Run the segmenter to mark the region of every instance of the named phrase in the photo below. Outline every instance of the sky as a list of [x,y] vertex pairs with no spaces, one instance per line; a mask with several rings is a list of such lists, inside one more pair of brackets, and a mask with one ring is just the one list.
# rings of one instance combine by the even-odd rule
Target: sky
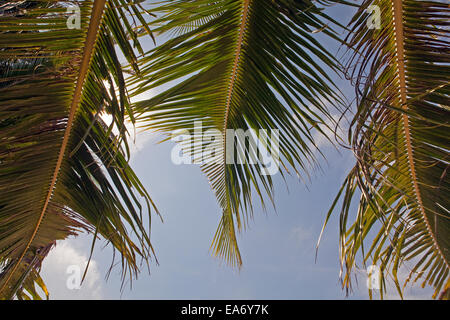
[[[70,266],[78,266],[83,269],[89,257],[92,236],[82,235],[58,243],[44,261],[41,274],[50,292],[50,299],[316,299],[367,299],[366,272],[362,267],[354,273],[358,280],[349,296],[342,290],[339,280],[338,233],[337,214],[331,218],[323,237],[315,260],[315,247],[327,212],[338,190],[355,161],[350,151],[343,149],[337,150],[323,138],[318,140],[326,159],[319,159],[322,169],[314,171],[310,180],[306,185],[294,176],[286,178],[286,184],[278,173],[274,178],[276,211],[270,207],[265,213],[255,198],[255,215],[248,228],[237,236],[244,264],[240,270],[228,266],[221,260],[212,256],[209,248],[220,218],[220,209],[206,178],[197,165],[174,165],[170,158],[173,142],[158,144],[159,139],[150,133],[139,133],[132,151],[131,165],[152,197],[163,217],[163,223],[153,215],[151,239],[160,265],[151,262],[149,272],[144,268],[137,280],[133,281],[131,290],[128,282],[121,291],[120,265],[114,268],[108,279],[104,279],[111,264],[112,249],[97,243],[85,281],[79,289],[70,287]],[[422,290],[417,286],[406,290],[405,298],[424,299],[431,297],[430,290]],[[328,13],[340,21],[347,21],[352,13],[346,8],[332,7]],[[353,92],[347,82],[334,76],[335,83],[350,99]],[[393,287],[389,285],[387,298],[398,298]],[[337,47],[326,42],[332,52],[338,52]],[[404,278],[407,274],[405,269],[399,278]]]

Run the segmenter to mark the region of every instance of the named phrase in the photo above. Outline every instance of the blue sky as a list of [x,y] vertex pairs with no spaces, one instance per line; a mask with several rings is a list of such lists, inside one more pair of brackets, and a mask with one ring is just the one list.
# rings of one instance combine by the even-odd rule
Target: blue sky
[[[326,214],[344,178],[354,162],[351,152],[344,150],[337,151],[325,141],[319,142],[327,160],[319,159],[323,170],[314,172],[307,186],[295,177],[288,177],[286,185],[280,175],[275,176],[275,195],[276,211],[269,207],[265,213],[255,200],[255,216],[248,229],[238,236],[243,262],[242,270],[230,268],[220,260],[211,256],[209,247],[220,218],[220,209],[204,175],[196,165],[176,165],[171,162],[170,155],[172,142],[157,144],[157,138],[149,133],[137,135],[137,146],[133,147],[132,166],[156,203],[164,218],[164,224],[154,216],[152,227],[152,241],[160,264],[151,263],[150,274],[144,269],[130,291],[129,286],[120,291],[120,265],[115,268],[106,282],[104,278],[111,263],[111,247],[104,248],[98,243],[85,281],[81,289],[69,290],[66,285],[68,266],[73,264],[82,266],[89,256],[91,237],[84,235],[58,243],[44,263],[42,273],[53,299],[291,299],[342,299],[346,296],[339,283],[338,234],[337,216],[331,219],[324,235],[319,249],[317,262],[315,262],[315,247]],[[348,298],[368,299],[365,272],[360,270],[358,285]],[[352,13],[347,8],[332,7],[328,13],[341,22],[346,22]],[[415,288],[407,290],[406,298],[429,298],[429,292]],[[334,77],[335,82],[351,99],[352,90],[346,81]],[[326,42],[332,52],[337,52],[337,47]],[[395,298],[394,290],[390,287],[388,297]]]
[[[320,247],[316,264],[314,260],[315,247],[325,215],[345,174],[344,168],[349,168],[353,162],[349,154],[339,155],[330,147],[325,147],[332,160],[329,164],[323,164],[323,173],[318,172],[308,188],[294,177],[289,177],[286,185],[279,175],[275,180],[275,195],[276,211],[269,207],[266,214],[258,204],[255,209],[255,217],[247,229],[238,238],[244,264],[240,271],[229,267],[220,260],[211,256],[209,247],[220,217],[220,209],[206,179],[196,165],[174,165],[170,160],[171,143],[155,145],[154,141],[148,141],[143,149],[134,155],[133,166],[145,184],[163,215],[164,223],[155,218],[152,227],[152,239],[160,265],[152,264],[150,277],[145,270],[134,283],[131,291],[127,288],[120,294],[119,266],[115,269],[107,283],[103,279],[111,260],[111,252],[108,248],[101,250],[98,244],[94,257],[94,272],[100,276],[94,281],[102,287],[101,298],[164,299],[277,299],[336,298],[345,296],[339,287],[338,278],[339,273],[336,220],[331,221]],[[48,275],[47,281],[51,293],[53,285],[57,292],[53,298],[58,298],[59,291],[68,297],[79,295],[84,288],[79,291],[65,289],[64,265],[68,261],[56,266],[44,265],[44,275]],[[84,236],[69,241],[69,246],[61,244],[64,250],[73,250],[87,258],[89,251],[91,238]],[[62,279],[50,279],[51,273],[46,273],[46,266],[50,269],[58,268]],[[49,256],[50,263],[54,257]]]

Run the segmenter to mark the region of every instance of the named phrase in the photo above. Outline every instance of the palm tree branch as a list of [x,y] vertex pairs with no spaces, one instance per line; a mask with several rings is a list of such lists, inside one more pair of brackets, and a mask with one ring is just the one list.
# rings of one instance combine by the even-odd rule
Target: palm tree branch
[[[203,128],[218,130],[222,138],[216,149],[217,159],[201,164],[201,171],[206,175],[221,208],[221,218],[211,247],[215,255],[224,256],[231,265],[241,265],[241,260],[236,241],[235,230],[239,231],[252,215],[252,193],[256,193],[265,209],[264,195],[273,203],[272,177],[263,170],[264,166],[254,151],[248,150],[248,157],[255,156],[257,164],[242,163],[228,163],[227,158],[231,150],[226,150],[233,142],[226,136],[227,130],[264,130],[268,132],[279,131],[279,165],[288,172],[288,166],[300,177],[308,172],[307,166],[316,162],[313,150],[317,148],[310,128],[323,132],[319,126],[333,121],[330,114],[339,96],[323,66],[337,70],[337,61],[313,36],[314,30],[322,30],[324,34],[332,37],[333,31],[324,23],[332,20],[315,4],[310,1],[272,1],[224,0],[212,2],[204,0],[186,1],[165,1],[154,12],[162,12],[162,16],[155,21],[156,26],[155,32],[174,32],[176,36],[167,40],[144,56],[140,63],[142,74],[132,78],[130,83],[137,86],[134,95],[153,89],[161,92],[149,99],[134,103],[138,120],[147,122],[145,127],[171,135],[177,130],[193,128],[196,121],[201,121]],[[196,141],[189,156],[200,157],[206,142]],[[272,153],[273,144],[267,142],[265,138],[258,137],[262,152]],[[174,81],[178,81],[167,88],[163,87]]]
[[75,89],[71,103],[67,124],[64,134],[55,168],[43,207],[33,232],[21,255],[0,289],[0,293],[5,288],[14,274],[18,266],[19,266],[33,241],[37,233],[45,214],[52,195],[66,150],[76,112],[79,105],[81,94],[82,94],[84,81],[88,72],[92,54],[94,48],[106,1],[107,0],[95,0],[93,5],[91,17],[86,37],[84,49],[79,68],[79,71]]
[[[347,289],[351,288],[350,273],[356,262],[357,253],[362,252],[364,265],[369,260],[381,267],[385,276],[392,278],[401,296],[398,276],[400,268],[406,266],[405,262],[415,263],[405,284],[417,273],[416,281],[424,275],[424,282],[434,287],[436,295],[448,279],[449,272],[448,235],[450,228],[449,204],[447,194],[449,190],[448,167],[448,132],[450,116],[448,109],[448,73],[449,69],[448,32],[446,25],[450,11],[445,1],[387,0],[365,0],[350,23],[352,29],[347,38],[350,50],[348,65],[349,75],[355,82],[357,108],[350,126],[349,141],[356,157],[356,164],[348,176],[338,196],[342,198],[340,229],[341,268],[347,269],[342,283]],[[380,28],[368,27],[371,15],[365,11],[371,5],[378,5],[381,15]],[[355,195],[359,195],[359,205],[354,223],[348,225],[352,200]],[[368,251],[364,250],[364,242],[368,238],[372,243]],[[374,235],[369,231],[378,228]]]
[[[89,31],[94,5],[92,0],[82,2],[75,11],[81,24],[70,28],[67,20],[71,15],[66,6],[74,7],[72,1],[56,1],[26,1],[12,5],[12,11],[0,24],[0,98],[0,288],[0,298],[27,298],[28,293],[35,299],[35,285],[42,287],[38,275],[42,261],[56,242],[84,231],[92,234],[94,230],[120,252],[122,260],[122,280],[129,272],[130,280],[139,273],[137,258],[141,257],[148,264],[154,253],[143,217],[144,208],[140,202],[143,198],[149,211],[155,205],[129,165],[128,134],[125,121],[127,115],[134,122],[123,74],[123,65],[117,53],[121,53],[135,73],[139,73],[136,63],[135,49],[139,50],[138,36],[122,9],[135,6],[131,0],[106,0],[103,9],[103,13],[95,34]],[[86,38],[89,33],[95,38],[89,59]],[[106,124],[101,117],[96,117],[99,113],[112,116],[111,124]],[[21,27],[10,30],[11,25]],[[149,214],[148,228],[152,224]]]
[[[395,28],[395,38],[397,63],[397,68],[399,83],[400,99],[401,97],[402,108],[408,111],[408,105],[406,89],[405,62],[403,22],[403,15],[402,0],[392,0],[393,4],[393,12]],[[431,228],[423,203],[416,173],[410,129],[409,117],[406,111],[402,116],[406,147],[408,156],[408,160],[410,168],[410,172],[414,189],[419,207],[427,227],[428,231],[434,242],[435,247],[439,252],[448,268],[450,268],[449,264],[442,252],[440,246],[436,240],[435,234]]]
[[[249,8],[251,0],[244,0],[242,10],[241,22],[239,28],[238,38],[236,42],[236,47],[234,55],[234,59],[231,71],[230,81],[227,94],[224,117],[224,124],[222,132],[223,134],[223,150],[226,151],[227,141],[227,133],[228,120],[235,82],[238,75],[238,68],[241,52],[241,50],[245,34],[245,29],[247,28],[247,24],[249,12]],[[220,223],[219,229],[225,229],[228,235],[223,237],[228,237],[229,239],[228,245],[234,247],[235,255],[229,255],[227,261],[233,261],[232,256],[236,257],[237,263],[239,266],[243,264],[237,243],[232,212],[228,203],[224,213],[227,217],[222,219]],[[221,247],[217,241],[222,238],[216,236],[211,245],[211,248],[215,247],[215,251],[216,255],[220,254]],[[223,174],[226,175],[227,169],[226,156],[227,156],[226,152],[223,152]],[[229,192],[228,187],[225,192]],[[226,197],[228,200],[229,196]]]

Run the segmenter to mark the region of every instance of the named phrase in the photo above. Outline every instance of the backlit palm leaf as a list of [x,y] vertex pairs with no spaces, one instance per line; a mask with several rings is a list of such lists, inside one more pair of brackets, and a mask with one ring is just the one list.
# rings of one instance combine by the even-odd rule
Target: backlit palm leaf
[[[129,166],[121,146],[126,146],[125,115],[132,117],[121,67],[114,48],[115,43],[130,64],[136,70],[136,58],[127,38],[131,39],[138,50],[137,35],[125,17],[127,11],[135,9],[128,0],[96,0],[79,2],[81,17],[81,29],[67,27],[67,7],[72,1],[10,1],[0,20],[0,243],[0,298],[11,298],[15,295],[20,299],[37,298],[35,283],[47,293],[38,273],[42,261],[57,241],[84,230],[95,231],[111,243],[121,253],[123,275],[132,277],[138,273],[138,257],[148,259],[153,255],[148,232],[143,223],[141,198],[151,207],[150,198]],[[107,126],[97,115],[105,111],[113,116],[113,125]],[[116,137],[112,132],[114,125],[120,134]]]
[[[411,280],[424,279],[423,286],[427,283],[435,288],[435,295],[449,283],[450,243],[450,199],[449,158],[450,138],[449,131],[450,119],[449,98],[450,50],[449,33],[450,9],[447,1],[391,0],[367,0],[353,19],[353,32],[349,39],[349,44],[356,52],[350,62],[357,86],[358,108],[354,118],[350,136],[357,159],[357,164],[348,176],[341,190],[344,196],[344,203],[341,213],[341,257],[344,271],[343,284],[350,288],[350,272],[355,264],[357,252],[362,252],[364,260],[380,266],[384,275],[391,275],[398,288],[402,292],[398,279],[399,268],[406,260],[411,262],[410,274],[405,284]],[[381,29],[367,28],[366,21],[373,18],[364,10],[370,5],[379,6],[381,14]],[[348,226],[350,204],[357,188],[361,191],[360,203],[355,222]],[[364,249],[363,242],[367,237],[374,240],[370,247]]]
[[[264,194],[272,195],[272,178],[261,170],[261,162],[251,165],[230,164],[226,162],[227,129],[279,130],[280,141],[279,148],[281,167],[286,168],[290,167],[301,176],[314,161],[312,129],[320,130],[318,126],[331,119],[330,107],[338,96],[327,73],[337,67],[336,61],[314,37],[314,31],[321,31],[332,39],[333,35],[325,25],[331,21],[313,1],[233,0],[209,1],[203,0],[179,1],[165,1],[152,12],[162,12],[162,16],[155,22],[159,26],[154,30],[164,37],[167,32],[174,36],[147,54],[140,62],[142,73],[130,82],[137,85],[135,95],[155,88],[164,90],[153,98],[135,104],[136,111],[143,114],[138,119],[148,121],[148,127],[170,134],[179,129],[194,129],[194,121],[200,121],[204,131],[211,129],[219,130],[222,134],[222,139],[215,140],[217,153],[205,160],[201,167],[215,193],[223,213],[212,247],[215,254],[224,257],[231,265],[241,265],[241,258],[236,240],[235,227],[240,230],[251,213],[252,189],[263,200]],[[193,142],[194,148],[192,152],[195,158],[200,159],[202,150],[210,143],[198,139]],[[274,143],[268,143],[262,148],[269,152],[274,147]],[[249,156],[256,155],[250,149]]]

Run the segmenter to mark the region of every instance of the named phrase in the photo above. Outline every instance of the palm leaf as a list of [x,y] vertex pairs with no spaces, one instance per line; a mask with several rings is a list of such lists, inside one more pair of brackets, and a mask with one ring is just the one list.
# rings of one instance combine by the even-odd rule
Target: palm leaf
[[[355,52],[349,62],[357,86],[358,106],[349,135],[358,162],[348,176],[340,192],[343,199],[340,222],[341,238],[340,242],[344,287],[351,288],[351,271],[355,265],[358,252],[362,253],[364,264],[368,261],[379,266],[384,277],[391,276],[399,292],[403,293],[398,276],[400,267],[411,262],[410,273],[403,287],[411,280],[424,279],[422,286],[431,285],[435,290],[434,297],[445,286],[449,286],[450,238],[450,204],[449,200],[450,180],[448,176],[450,140],[448,133],[450,119],[448,79],[450,72],[449,28],[450,10],[446,1],[390,0],[366,0],[352,20],[352,30],[348,43]],[[372,17],[365,11],[371,4],[381,8],[381,29],[368,29],[366,22]],[[361,193],[359,206],[354,223],[348,224],[352,199]],[[369,238],[372,243],[368,249],[362,246]]]
[[[201,122],[204,131],[215,130],[221,133],[222,139],[193,139],[191,149],[185,151],[197,160],[201,159],[203,150],[210,144],[214,144],[216,153],[203,160],[201,168],[207,177],[222,209],[222,217],[212,245],[215,254],[225,258],[232,265],[242,265],[241,256],[237,245],[236,230],[244,228],[252,214],[252,194],[256,192],[264,205],[265,194],[272,200],[272,176],[263,170],[255,149],[248,150],[248,157],[257,159],[257,163],[231,164],[225,160],[229,157],[228,143],[235,144],[226,135],[227,129],[257,130],[279,130],[279,165],[287,172],[288,168],[303,177],[315,160],[314,154],[315,146],[312,129],[321,131],[320,125],[332,121],[330,105],[334,105],[338,96],[329,76],[329,69],[336,70],[338,65],[335,59],[316,39],[313,33],[319,30],[331,39],[335,37],[325,23],[333,23],[313,1],[227,0],[216,1],[197,0],[193,1],[164,1],[152,11],[161,15],[155,22],[155,32],[162,37],[169,33],[171,38],[146,54],[140,61],[141,74],[130,79],[130,85],[135,86],[134,95],[156,88],[162,92],[150,99],[134,104],[139,120],[147,122],[144,127],[170,134],[180,129],[193,129],[196,121]],[[265,153],[277,149],[276,145],[261,138]]]
[[[149,196],[126,161],[126,144],[125,115],[132,117],[122,71],[114,45],[116,44],[131,66],[137,71],[136,58],[128,39],[134,40],[135,49],[141,50],[133,28],[126,18],[126,11],[133,7],[130,0],[97,0],[80,2],[81,28],[67,29],[67,7],[72,1],[8,1],[8,10],[0,23],[0,57],[1,61],[0,98],[0,298],[12,298],[15,294],[19,299],[37,298],[36,283],[48,295],[39,273],[41,262],[56,242],[83,231],[97,232],[112,244],[121,253],[123,275],[133,277],[138,273],[138,257],[147,261],[153,254],[148,231],[143,222],[141,199],[145,201],[149,209],[153,205]],[[113,123],[108,127],[96,114],[107,112],[113,116]],[[115,126],[118,132],[117,136],[112,133]]]

